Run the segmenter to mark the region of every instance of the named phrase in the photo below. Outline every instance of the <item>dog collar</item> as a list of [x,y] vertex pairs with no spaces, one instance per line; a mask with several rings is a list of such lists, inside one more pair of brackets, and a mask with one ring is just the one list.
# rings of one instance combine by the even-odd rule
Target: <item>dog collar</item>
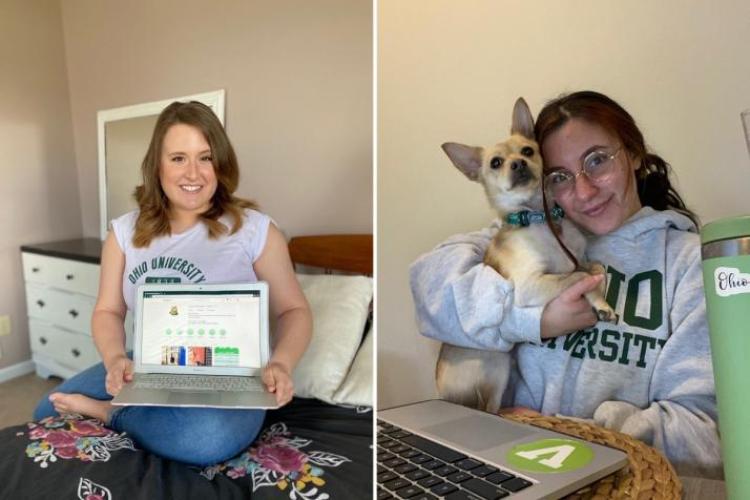
[[[523,210],[521,211],[507,214],[504,220],[508,224],[522,227],[526,227],[532,224],[541,224],[545,222],[546,218],[544,211],[535,211]],[[562,208],[557,205],[550,210],[550,214],[553,221],[558,221],[564,217],[564,212]]]

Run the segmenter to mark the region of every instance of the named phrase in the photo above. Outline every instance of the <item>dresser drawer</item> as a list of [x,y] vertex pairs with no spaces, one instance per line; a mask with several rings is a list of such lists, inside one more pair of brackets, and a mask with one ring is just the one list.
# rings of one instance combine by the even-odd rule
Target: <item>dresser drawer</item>
[[62,329],[44,322],[31,319],[29,323],[31,346],[33,352],[42,354],[76,371],[80,371],[87,368],[100,361],[98,353],[90,336]]
[[96,298],[74,293],[70,293],[60,290],[27,283],[26,290],[28,317],[37,319],[90,335],[91,329],[91,320]]
[[96,297],[98,293],[99,271],[99,266],[94,264],[30,253],[23,252],[22,257],[25,280],[30,283],[36,283]]

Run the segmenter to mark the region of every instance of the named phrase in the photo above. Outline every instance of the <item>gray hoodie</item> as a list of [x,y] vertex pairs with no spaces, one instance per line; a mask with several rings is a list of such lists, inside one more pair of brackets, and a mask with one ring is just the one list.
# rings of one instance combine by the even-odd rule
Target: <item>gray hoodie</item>
[[657,211],[645,206],[615,231],[591,240],[587,252],[587,259],[600,262],[607,268],[607,300],[620,317],[617,324],[600,323],[589,329],[541,342],[540,338],[541,307],[524,308],[513,306],[514,285],[481,262],[485,251],[499,224],[475,233],[454,236],[420,258],[411,267],[411,284],[420,333],[447,343],[477,348],[512,351],[517,362],[504,398],[504,406],[525,406],[547,415],[556,414],[585,419],[628,434],[662,450],[680,473],[717,477],[721,475],[721,462],[717,424],[717,413],[702,281],[699,237],[691,220],[673,211]]

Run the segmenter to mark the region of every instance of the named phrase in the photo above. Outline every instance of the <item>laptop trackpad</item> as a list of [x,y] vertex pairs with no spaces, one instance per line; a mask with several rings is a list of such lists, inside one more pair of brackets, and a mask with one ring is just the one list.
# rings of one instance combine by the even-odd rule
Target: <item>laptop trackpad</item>
[[528,430],[508,423],[495,417],[479,415],[475,416],[465,417],[423,428],[423,431],[450,442],[468,451],[480,452],[524,437],[535,433],[533,429]]
[[180,391],[178,392],[170,392],[168,398],[168,404],[190,404],[194,405],[196,404],[210,406],[208,405],[220,404],[222,395],[210,392],[200,392]]

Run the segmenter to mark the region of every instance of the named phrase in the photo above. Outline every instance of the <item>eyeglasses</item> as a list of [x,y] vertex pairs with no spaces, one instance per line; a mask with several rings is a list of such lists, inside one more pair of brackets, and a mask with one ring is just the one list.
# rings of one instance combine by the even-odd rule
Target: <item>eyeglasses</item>
[[575,174],[565,169],[561,168],[552,171],[545,175],[545,184],[555,198],[563,198],[572,194],[574,190],[576,181],[579,176],[585,175],[592,184],[601,185],[607,182],[616,170],[617,164],[614,160],[623,149],[622,145],[613,152],[606,148],[596,149],[585,156],[582,161],[580,171]]

